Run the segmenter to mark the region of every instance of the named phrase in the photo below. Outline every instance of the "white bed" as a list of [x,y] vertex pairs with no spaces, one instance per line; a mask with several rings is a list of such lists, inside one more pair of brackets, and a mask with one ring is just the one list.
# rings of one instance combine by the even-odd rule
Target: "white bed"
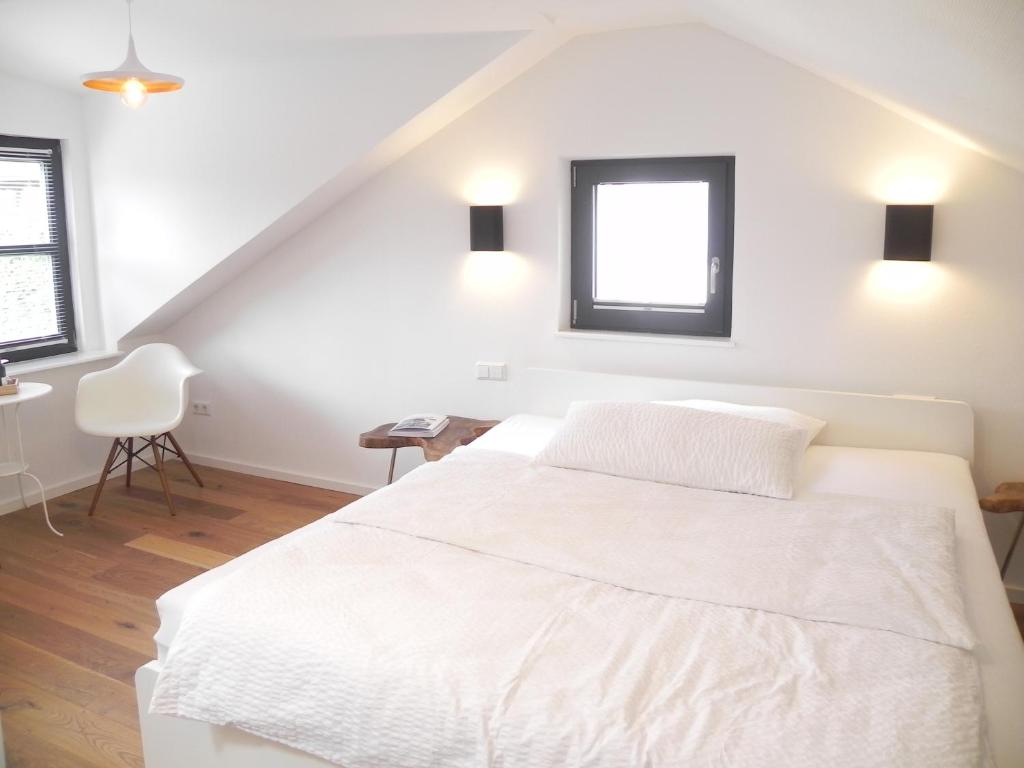
[[[996,763],[1003,767],[1024,764],[1024,732],[1017,720],[1024,695],[1024,652],[1003,593],[975,497],[967,457],[935,452],[813,445],[806,456],[797,499],[816,493],[837,493],[931,504],[951,508],[956,511],[956,545],[968,620],[979,641],[974,651],[980,666],[988,737]],[[252,553],[203,575],[164,595],[158,603],[162,626],[157,636],[159,659],[140,669],[137,679],[147,764],[152,768],[186,765],[313,766],[327,763],[282,746],[231,729],[148,713],[148,705],[157,674],[188,606],[205,588],[261,555]],[[559,424],[557,419],[534,416],[519,416],[508,420],[464,451],[500,451],[530,456],[542,447]],[[923,438],[928,445],[969,453],[971,443],[947,424],[963,419],[963,409],[951,408],[945,418],[927,418],[928,426],[942,439]],[[933,416],[942,415],[942,403],[911,403],[910,408]],[[833,434],[853,442],[841,419],[832,418]],[[285,547],[299,531],[261,549]],[[914,440],[913,430],[903,430],[900,440]],[[745,399],[733,391],[732,399]],[[331,525],[326,520],[313,526]]]

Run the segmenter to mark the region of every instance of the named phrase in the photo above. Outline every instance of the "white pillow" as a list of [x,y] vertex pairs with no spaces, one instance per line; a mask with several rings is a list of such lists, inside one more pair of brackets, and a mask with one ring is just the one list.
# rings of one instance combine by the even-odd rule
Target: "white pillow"
[[562,426],[536,458],[534,463],[706,489],[746,493],[785,499],[792,497],[804,449],[804,430],[767,421],[674,405],[642,402],[579,402],[571,405]]
[[777,407],[744,405],[721,401],[692,399],[681,401],[662,401],[665,405],[683,406],[700,410],[712,411],[768,421],[804,430],[806,437],[804,445],[805,450],[827,424],[823,420],[785,408]]

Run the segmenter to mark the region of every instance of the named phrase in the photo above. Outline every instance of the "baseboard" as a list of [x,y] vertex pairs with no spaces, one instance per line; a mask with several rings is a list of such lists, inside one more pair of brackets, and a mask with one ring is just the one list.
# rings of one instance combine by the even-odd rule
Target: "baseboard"
[[314,487],[339,491],[363,496],[381,487],[298,473],[260,465],[249,464],[187,451],[189,457],[194,463],[265,478],[284,481]]
[[1005,590],[1008,598],[1011,603],[1024,604],[1024,587],[1006,585]]
[[[99,480],[100,472],[99,471],[58,483],[44,486],[47,502],[65,494],[96,484]],[[38,504],[41,500],[38,486],[33,481],[23,478],[22,482],[25,490],[25,499],[29,506]],[[0,501],[0,516],[14,512],[23,508],[20,495],[8,500]],[[123,468],[111,473],[108,477],[113,478],[124,474],[125,470]],[[18,481],[13,477],[4,479],[14,485]]]

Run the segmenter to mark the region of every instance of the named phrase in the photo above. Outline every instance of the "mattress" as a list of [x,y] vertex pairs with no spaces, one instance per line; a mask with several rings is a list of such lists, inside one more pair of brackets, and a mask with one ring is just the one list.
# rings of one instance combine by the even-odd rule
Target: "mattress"
[[[966,601],[967,617],[978,639],[976,653],[981,671],[990,744],[998,764],[1005,766],[1024,764],[1024,733],[1016,721],[1024,696],[1024,651],[1006,601],[978,507],[968,465],[958,457],[932,453],[812,446],[807,453],[797,496],[819,492],[848,494],[932,504],[956,510],[957,552]],[[463,450],[495,450],[530,456],[543,447],[560,420],[524,415],[507,420]],[[244,564],[252,553],[208,572],[165,594],[157,603],[162,625],[156,637],[161,661],[176,632],[187,605],[204,587]],[[265,547],[280,546],[297,534],[291,534]],[[331,524],[323,520],[312,526]]]

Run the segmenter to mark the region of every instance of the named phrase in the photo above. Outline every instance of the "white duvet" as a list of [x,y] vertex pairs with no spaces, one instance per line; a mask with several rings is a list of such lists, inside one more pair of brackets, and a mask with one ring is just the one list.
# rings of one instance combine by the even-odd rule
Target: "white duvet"
[[530,464],[528,459],[495,451],[461,451],[339,511],[333,520],[264,553],[209,587],[192,600],[157,681],[151,711],[237,727],[353,768],[629,766],[972,766],[983,762],[981,692],[958,587],[951,511],[856,497],[826,496],[791,502],[704,491]]

